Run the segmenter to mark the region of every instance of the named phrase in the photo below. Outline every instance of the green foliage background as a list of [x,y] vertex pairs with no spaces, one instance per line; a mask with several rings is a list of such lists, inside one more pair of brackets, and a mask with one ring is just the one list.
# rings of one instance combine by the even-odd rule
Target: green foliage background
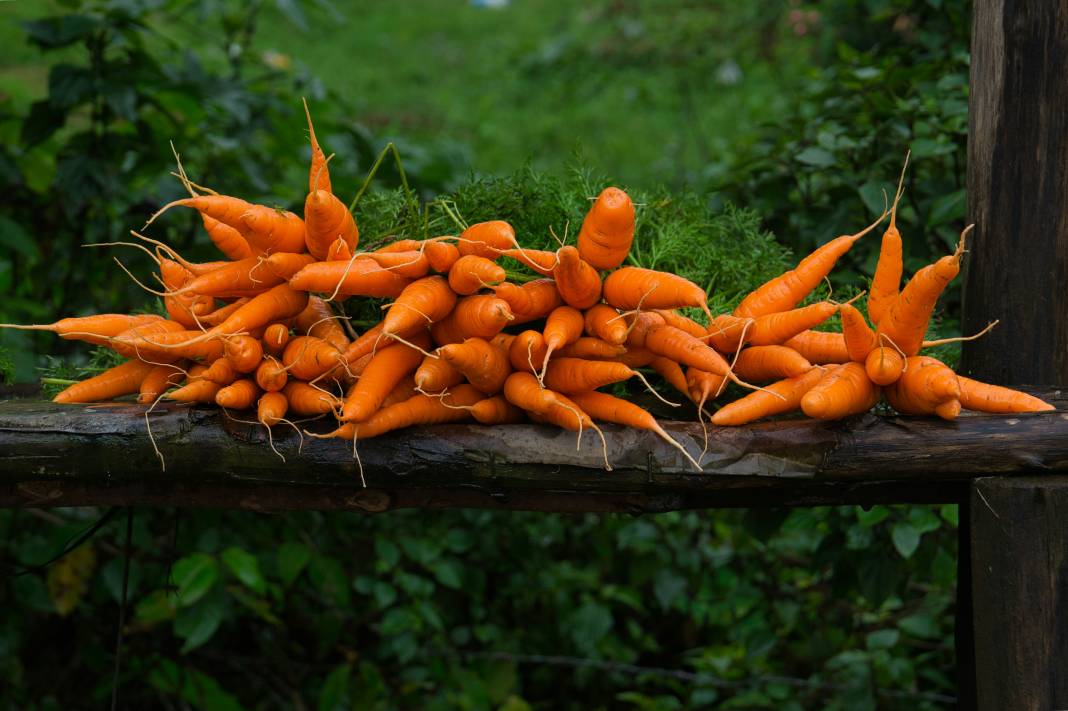
[[[116,253],[143,275],[150,265],[137,253],[83,248],[82,243],[121,240],[159,205],[180,196],[169,140],[196,181],[266,204],[299,207],[308,159],[299,96],[308,97],[336,184],[355,190],[386,140],[400,145],[407,179],[423,201],[447,200],[467,219],[509,218],[527,243],[542,247],[581,219],[586,200],[613,178],[640,202],[635,262],[684,273],[708,288],[721,309],[812,246],[867,223],[895,182],[906,147],[914,151],[901,223],[910,270],[944,251],[962,225],[969,2],[945,0],[843,0],[751,3],[515,1],[497,10],[469,2],[352,3],[207,0],[45,0],[2,4],[5,68],[0,70],[0,322],[43,321],[100,308],[145,308],[145,298],[109,261]],[[316,513],[275,516],[203,511],[134,511],[119,707],[237,709],[545,708],[931,709],[952,707],[955,690],[952,641],[957,515],[955,507],[827,507],[816,509],[688,512],[646,517],[409,511],[374,517]],[[0,511],[0,700],[12,708],[98,708],[110,698],[128,519],[125,510]],[[433,204],[418,219],[409,211],[396,169],[388,161],[359,209],[365,241],[446,225]],[[59,360],[51,374],[77,378],[101,364],[63,341],[0,333],[6,379],[33,380],[46,352]],[[174,213],[151,229],[194,260],[212,255],[191,217]],[[837,287],[857,290],[872,267],[876,239],[859,243],[837,274]],[[46,567],[49,562],[88,529],[90,541]],[[952,331],[957,309],[951,297],[941,328]]]

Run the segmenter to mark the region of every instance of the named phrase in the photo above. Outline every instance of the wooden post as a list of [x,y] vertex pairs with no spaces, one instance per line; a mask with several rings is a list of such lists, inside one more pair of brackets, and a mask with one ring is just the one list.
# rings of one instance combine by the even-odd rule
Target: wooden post
[[1001,477],[976,479],[970,501],[972,564],[971,574],[978,710],[984,711],[1047,711],[1068,708],[1068,477]]
[[968,198],[970,221],[976,223],[964,274],[963,333],[974,333],[995,318],[1002,323],[986,337],[963,346],[962,372],[1003,385],[1057,385],[1068,383],[1068,3],[1063,0],[975,0],[972,34],[968,158]]

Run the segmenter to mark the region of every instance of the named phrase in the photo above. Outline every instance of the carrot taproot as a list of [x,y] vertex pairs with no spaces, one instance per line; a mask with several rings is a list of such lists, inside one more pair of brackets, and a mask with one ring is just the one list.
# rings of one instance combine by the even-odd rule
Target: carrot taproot
[[556,355],[595,360],[604,360],[615,359],[624,354],[626,350],[625,346],[609,343],[598,338],[583,336],[556,351]]
[[962,376],[957,376],[960,386],[960,402],[963,407],[970,410],[991,413],[1020,413],[1050,411],[1055,410],[1054,406],[1038,398],[1016,390],[986,383]]
[[557,252],[552,251],[521,248],[501,250],[500,255],[514,260],[543,276],[551,276],[559,261]]
[[492,295],[470,295],[457,300],[455,307],[447,317],[431,325],[431,334],[435,343],[440,346],[459,342],[472,337],[491,339],[513,320],[514,316],[507,302]]
[[509,360],[513,369],[533,373],[538,372],[538,364],[542,363],[546,356],[547,350],[543,334],[534,330],[526,330],[516,336],[509,348]]
[[439,357],[426,356],[416,370],[414,377],[415,386],[421,391],[427,393],[438,393],[464,381],[464,375],[447,360]]
[[663,318],[667,324],[685,331],[691,335],[698,338],[705,338],[708,333],[708,328],[701,325],[695,321],[673,309],[656,309],[655,312]]
[[909,281],[890,305],[882,319],[878,323],[876,333],[880,344],[886,339],[908,356],[916,355],[919,351],[925,336],[932,313],[939,297],[949,283],[956,277],[960,270],[960,259],[964,251],[966,236],[974,225],[969,225],[961,234],[957,247],[953,254],[943,257],[934,263],[919,270]]
[[880,388],[874,385],[867,376],[862,363],[850,362],[827,371],[824,375],[801,399],[801,409],[808,416],[816,419],[827,420],[839,419],[851,415],[866,412],[877,402],[880,394]]
[[552,353],[556,350],[576,341],[581,337],[584,326],[584,318],[579,309],[565,305],[556,308],[548,316],[542,333],[546,347],[546,351],[542,364],[542,373],[544,373]]
[[208,380],[222,386],[226,386],[234,382],[237,378],[239,374],[231,362],[227,358],[223,357],[217,359],[209,365],[205,371],[199,376],[203,379]]
[[839,258],[846,253],[855,242],[873,229],[887,216],[885,212],[873,223],[856,234],[840,236],[826,243],[801,260],[796,267],[768,281],[746,296],[734,310],[733,315],[743,317],[756,317],[792,309],[819,285],[830,272]]
[[327,250],[324,261],[347,261],[351,260],[353,256],[353,252],[343,238],[339,237],[332,242]]
[[306,250],[306,231],[304,221],[297,215],[291,212],[259,205],[253,205],[240,216],[246,239],[255,254],[267,255],[276,252],[285,252],[298,253]]
[[795,350],[781,345],[770,345],[766,346],[752,346],[742,350],[732,367],[739,377],[751,382],[769,382],[799,376],[811,370],[814,366]]
[[882,237],[880,250],[867,301],[868,314],[873,324],[877,324],[898,295],[903,270],[902,247],[902,239],[896,224],[898,205],[903,192],[903,182],[910,154],[907,152],[894,199],[890,209],[890,217],[889,224]]
[[727,361],[716,351],[700,340],[680,329],[667,325],[662,317],[656,314],[644,312],[633,317],[633,325],[627,342],[627,346],[643,347],[657,355],[670,358],[683,365],[690,366],[717,375],[727,375],[730,371]]
[[251,257],[246,259],[229,263],[218,269],[190,279],[181,287],[171,291],[171,295],[180,295],[189,293],[206,295],[223,298],[232,298],[257,294],[286,281],[286,278],[275,275],[266,265],[265,260],[261,257]]
[[293,414],[304,417],[331,413],[341,408],[342,400],[332,393],[302,381],[290,379],[281,391],[288,401],[289,409]]
[[633,241],[635,229],[635,211],[633,203],[627,193],[619,188],[608,187],[601,192],[584,218],[577,240],[579,253],[587,263],[600,270],[610,270],[620,266],[627,257]]
[[511,403],[502,395],[497,395],[481,400],[468,408],[473,418],[481,424],[486,425],[499,425],[520,423],[526,420],[524,411]]
[[360,422],[369,418],[379,409],[383,400],[398,383],[417,369],[423,358],[423,351],[429,344],[429,339],[426,333],[422,332],[412,339],[412,345],[397,343],[378,350],[368,363],[360,377],[346,395],[339,420]]
[[782,344],[800,333],[824,322],[838,311],[838,305],[832,302],[824,301],[799,308],[768,314],[754,318],[752,323],[745,332],[745,342],[755,346],[777,345]]
[[289,405],[288,401],[284,394],[278,391],[271,390],[263,393],[260,397],[257,403],[257,419],[260,423],[269,428],[279,424],[285,417],[288,411]]
[[221,306],[215,310],[201,317],[197,318],[202,326],[214,326],[219,324],[249,301],[251,297],[241,297],[228,304]]
[[399,239],[379,247],[372,251],[376,253],[384,253],[406,251],[420,250],[424,242],[414,239]]
[[401,338],[400,334],[409,332],[417,328],[440,322],[452,313],[457,304],[457,297],[444,277],[436,275],[417,280],[406,286],[390,307],[383,321],[382,336]]
[[344,353],[330,342],[313,336],[299,336],[290,340],[283,351],[281,360],[287,371],[294,377],[301,380],[311,381],[340,366],[344,361]]
[[470,295],[485,287],[505,281],[506,275],[505,270],[493,261],[476,255],[471,254],[460,257],[448,272],[448,283],[454,292],[460,295]]
[[628,344],[624,353],[614,359],[632,368],[641,368],[650,366],[652,362],[661,356],[653,352],[646,348]]
[[510,348],[512,343],[515,338],[515,334],[512,334],[501,332],[488,341],[493,345],[503,350],[507,353]]
[[475,255],[494,260],[499,256],[502,250],[518,247],[515,237],[514,229],[508,222],[500,220],[493,220],[472,225],[465,229],[458,239],[458,247],[460,256]]
[[586,360],[577,358],[557,357],[549,362],[545,372],[544,383],[549,389],[562,393],[572,393],[589,391],[611,384],[628,380],[637,372],[619,362]]
[[239,335],[224,339],[224,354],[236,371],[240,373],[251,373],[257,369],[263,358],[262,344],[260,340],[247,335]]
[[627,324],[616,309],[606,304],[601,303],[594,305],[586,310],[584,316],[584,327],[587,334],[612,344],[621,345],[625,342],[628,334]]
[[296,290],[324,293],[330,295],[365,296],[384,298],[394,298],[400,294],[410,281],[381,266],[373,260],[358,257],[351,260],[326,261],[314,263],[304,268],[289,280],[289,284]]
[[202,222],[205,229],[214,245],[230,260],[239,260],[253,256],[252,250],[241,231],[216,219],[205,213],[201,213]]
[[281,362],[272,356],[265,356],[262,362],[257,368],[255,372],[255,379],[258,386],[266,392],[280,391],[285,385],[288,380],[288,372]]
[[438,356],[448,362],[457,370],[475,387],[487,395],[494,395],[502,389],[504,382],[511,371],[507,353],[503,350],[480,338],[470,338],[461,343],[448,344],[440,347],[437,351]]
[[959,412],[959,408],[943,407],[952,401],[961,401],[961,387],[956,374],[947,366],[936,359],[925,356],[912,356],[907,358],[905,367],[900,377],[884,389],[883,393],[888,403],[899,413],[913,415],[927,415],[936,414],[952,420]]
[[176,261],[160,257],[159,263],[160,280],[167,291],[164,296],[164,306],[169,318],[180,323],[187,328],[195,328],[199,326],[199,318],[206,315],[214,310],[214,300],[211,295],[199,293],[182,293],[187,291],[186,286],[195,279],[191,272]]
[[140,404],[151,404],[166,390],[179,384],[185,377],[185,371],[177,364],[165,364],[155,366],[145,377],[139,385],[139,393],[137,401]]
[[63,403],[89,403],[104,400],[108,400],[128,394],[137,393],[143,381],[157,365],[133,359],[113,367],[97,375],[69,386],[54,397],[52,402]]
[[433,238],[425,241],[424,251],[431,268],[437,273],[446,274],[459,259],[461,255],[456,245],[439,238]]
[[172,201],[155,212],[146,223],[146,227],[151,224],[161,215],[173,207],[179,206],[191,208],[243,233],[245,229],[241,218],[254,205],[239,198],[215,194],[217,195],[201,195]]
[[507,302],[514,316],[513,323],[517,324],[545,318],[551,311],[564,303],[553,279],[538,279],[519,285],[509,282],[505,282],[492,286],[495,296]]
[[577,248],[568,245],[562,247],[557,251],[558,263],[553,272],[556,287],[561,297],[566,304],[577,309],[586,309],[599,302],[602,292],[602,282],[597,270],[582,259]]
[[760,419],[797,410],[800,406],[802,398],[824,377],[825,371],[821,368],[814,368],[806,373],[781,380],[766,387],[764,391],[755,391],[726,405],[713,414],[711,420],[713,424],[723,426],[733,426],[742,425]]
[[217,393],[223,388],[219,384],[200,378],[201,373],[191,368],[190,373],[191,377],[185,385],[167,393],[162,397],[179,402],[193,404],[214,404]]
[[275,321],[283,320],[296,316],[307,306],[308,294],[293,288],[284,282],[251,299],[222,322],[209,330],[208,334],[213,336],[235,334],[242,331],[249,332]]
[[705,311],[710,321],[713,317],[708,309],[706,292],[692,281],[674,274],[637,267],[623,267],[611,273],[604,281],[604,301],[617,309],[628,311],[640,308],[657,309],[672,309],[684,307],[698,307]]
[[137,357],[145,360],[164,361],[171,361],[181,358],[195,359],[210,362],[222,356],[224,352],[224,344],[217,340],[202,338],[203,332],[170,329],[164,332],[150,333],[145,328],[139,333],[125,332],[109,340],[108,346],[124,357]]
[[818,365],[843,364],[851,361],[843,335],[839,333],[807,330],[800,333],[786,341],[782,345],[794,349],[803,356],[811,363]]
[[385,408],[406,400],[419,393],[413,377],[405,377],[385,396],[379,409]]
[[349,339],[338,317],[334,315],[328,303],[318,296],[310,296],[306,308],[296,317],[294,325],[299,334],[319,337],[343,350],[349,346]]
[[700,418],[700,412],[703,408],[705,403],[717,399],[722,392],[726,385],[726,377],[689,366],[685,372],[687,392],[691,400],[698,408]]
[[404,401],[379,410],[362,422],[345,422],[336,430],[320,437],[337,437],[347,439],[366,439],[410,426],[440,424],[465,420],[471,418],[467,407],[472,406],[484,398],[483,394],[471,385],[465,384],[458,386],[442,396],[428,396],[420,393]]
[[868,325],[860,311],[850,304],[841,304],[838,309],[841,322],[842,334],[851,360],[860,362],[864,362],[873,349],[878,345],[875,333]]
[[887,386],[897,381],[905,367],[905,358],[896,350],[888,346],[881,346],[872,349],[864,360],[865,370],[870,380],[878,386]]
[[80,317],[65,318],[49,324],[0,324],[0,328],[6,328],[20,330],[33,330],[53,332],[63,339],[84,341],[96,345],[107,344],[107,339],[136,327],[164,321],[163,317],[153,314],[130,315],[109,313]]
[[215,396],[215,404],[228,409],[243,410],[251,408],[261,395],[262,391],[252,378],[243,378],[219,389]]

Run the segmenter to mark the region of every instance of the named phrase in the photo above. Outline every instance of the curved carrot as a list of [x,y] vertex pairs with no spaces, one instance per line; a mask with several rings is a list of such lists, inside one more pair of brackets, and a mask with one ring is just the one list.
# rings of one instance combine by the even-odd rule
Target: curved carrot
[[592,336],[612,344],[621,345],[626,341],[628,333],[627,325],[616,309],[604,303],[593,306],[586,310],[584,317],[585,332]]
[[554,309],[564,304],[554,280],[550,279],[538,279],[521,285],[505,282],[492,286],[495,296],[507,302],[514,316],[514,323],[521,323],[544,318]]
[[346,396],[339,420],[360,422],[369,418],[379,409],[383,400],[398,383],[417,369],[423,358],[423,352],[419,349],[429,346],[429,340],[425,332],[413,337],[412,345],[401,343],[380,347],[364,369],[359,379]]
[[406,286],[390,307],[383,321],[382,334],[387,337],[393,337],[443,320],[452,312],[457,303],[456,295],[442,276],[436,275],[420,279]]
[[229,225],[223,223],[205,213],[201,213],[203,225],[214,245],[230,260],[239,260],[253,256],[253,252],[247,241],[240,231]]
[[518,246],[515,237],[514,228],[502,219],[474,224],[467,228],[458,239],[458,248],[461,256],[476,255],[493,260],[497,258],[503,250]]
[[318,296],[310,296],[306,308],[296,317],[294,325],[299,334],[313,336],[324,339],[343,351],[349,344],[349,339],[343,327],[326,302]]
[[689,396],[689,389],[686,376],[679,364],[669,358],[660,356],[653,359],[649,364],[665,381],[677,390],[684,395]]
[[499,255],[513,259],[532,270],[544,276],[551,276],[559,261],[557,253],[552,251],[527,249],[523,248],[503,249]]
[[138,404],[151,404],[166,390],[179,384],[185,377],[184,371],[176,365],[163,364],[155,366],[145,377],[139,385],[139,395],[137,400]]
[[838,307],[842,326],[842,333],[850,359],[854,361],[863,362],[877,345],[876,335],[867,324],[862,313],[850,304],[842,304]]
[[575,247],[569,245],[560,248],[557,253],[559,262],[553,272],[557,290],[565,303],[577,309],[586,309],[597,303],[600,299],[602,291],[602,283],[597,270],[583,260]]
[[544,374],[552,352],[578,340],[583,332],[584,320],[582,313],[574,307],[564,305],[556,308],[548,315],[543,333],[546,350],[542,363],[542,373]]
[[350,439],[366,439],[409,426],[439,424],[464,420],[470,417],[467,407],[472,406],[484,398],[483,394],[472,386],[464,384],[458,386],[442,396],[415,395],[407,400],[379,410],[366,420],[358,423],[347,422],[333,432],[323,436]]
[[903,182],[910,153],[907,153],[893,202],[890,211],[890,221],[887,229],[883,234],[880,251],[867,302],[868,314],[873,324],[877,324],[898,295],[903,268],[902,251],[902,239],[896,225],[896,218],[899,201],[903,193]]
[[487,286],[505,281],[506,275],[505,270],[490,259],[471,254],[459,258],[452,266],[448,274],[448,284],[455,293],[462,295],[470,295]]

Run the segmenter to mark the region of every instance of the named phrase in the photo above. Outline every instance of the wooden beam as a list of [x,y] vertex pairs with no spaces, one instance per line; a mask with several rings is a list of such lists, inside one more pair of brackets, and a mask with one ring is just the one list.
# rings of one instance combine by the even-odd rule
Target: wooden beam
[[999,384],[1047,386],[1068,381],[1068,189],[1068,4],[1064,0],[976,0],[973,13],[968,150],[968,198],[970,221],[976,224],[964,270],[963,332],[972,334],[997,317],[1002,322],[991,334],[963,346],[962,373]]
[[[834,424],[794,419],[737,428],[711,428],[704,472],[695,473],[677,451],[648,432],[618,427],[605,427],[613,472],[604,471],[600,441],[588,432],[576,451],[574,434],[534,424],[492,428],[464,425],[412,429],[359,443],[360,462],[353,460],[351,442],[306,438],[301,449],[294,431],[276,427],[274,441],[285,462],[270,450],[262,427],[233,420],[217,409],[167,405],[150,415],[154,439],[167,464],[164,472],[148,438],[143,406],[125,405],[66,406],[18,401],[0,404],[0,506],[59,506],[121,504],[202,506],[259,510],[342,509],[375,512],[398,508],[476,507],[552,511],[613,511],[637,513],[713,507],[958,501],[973,477],[993,473],[1010,475],[1037,468],[1068,473],[1068,415],[965,416],[956,421],[869,415]],[[703,432],[696,423],[668,422],[666,429],[696,457],[702,449]]]
[[971,497],[972,592],[978,707],[981,711],[1045,711],[1068,708],[1068,574],[1068,477],[981,478],[975,482]]

